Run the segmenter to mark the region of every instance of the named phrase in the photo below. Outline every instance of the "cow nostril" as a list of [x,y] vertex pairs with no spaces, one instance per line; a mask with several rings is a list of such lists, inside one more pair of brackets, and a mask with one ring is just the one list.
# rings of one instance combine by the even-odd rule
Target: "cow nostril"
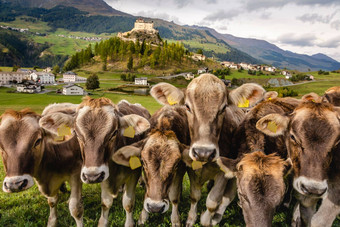
[[84,172],[82,175],[83,180],[86,181],[87,179],[86,175],[85,174]]
[[8,184],[7,186],[7,182],[4,182],[4,187],[5,189],[9,189]]
[[147,202],[147,207],[149,212],[151,212],[152,209],[151,208],[150,204],[148,203]]
[[212,149],[214,150],[212,151],[210,157],[209,155],[208,161],[211,161],[215,158],[216,154],[216,149]]
[[327,188],[323,189],[325,190],[320,191],[320,192],[319,196],[323,195],[323,193],[324,195],[327,190]]
[[301,184],[301,189],[305,194],[309,194],[309,192],[307,188],[304,184]]
[[105,176],[105,172],[103,171],[102,171],[99,176],[97,180],[99,181],[103,181],[103,180]]
[[20,190],[24,189],[27,185],[28,184],[28,180],[27,179],[23,179],[25,180],[21,181],[21,183],[19,187]]
[[193,148],[193,154],[194,158],[198,159],[199,158],[198,151],[197,149]]
[[165,208],[165,205],[163,205],[158,212],[160,213],[164,213],[163,212]]

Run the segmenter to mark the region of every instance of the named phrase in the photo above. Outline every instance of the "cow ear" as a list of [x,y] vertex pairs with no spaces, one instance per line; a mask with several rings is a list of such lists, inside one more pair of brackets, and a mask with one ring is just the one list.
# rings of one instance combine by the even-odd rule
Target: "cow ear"
[[237,159],[231,159],[224,157],[219,157],[216,161],[222,171],[225,173],[225,177],[230,179],[231,178],[235,177],[237,170],[237,163],[240,161]]
[[[133,167],[135,166],[130,166],[130,161],[131,157],[135,157],[139,160],[141,155],[141,151],[143,147],[144,141],[140,141],[131,145],[125,146],[114,152],[113,156],[112,154],[112,159],[115,163],[128,167]],[[139,167],[138,165],[137,169]]]
[[63,113],[57,112],[56,113],[52,113],[45,116],[42,116],[39,121],[39,125],[46,131],[50,133],[55,136],[71,136],[71,131],[74,127],[75,116]]
[[270,92],[266,92],[264,95],[264,98],[262,99],[266,100],[270,100],[278,97],[278,93],[275,91],[268,91]]
[[289,158],[287,158],[284,163],[283,176],[285,176],[289,174],[291,172],[293,164],[292,163],[291,159]]
[[192,165],[193,160],[191,159],[189,155],[189,151],[190,147],[186,145],[182,144],[180,144],[180,148],[182,155],[182,161],[189,167],[193,166]]
[[321,103],[323,99],[320,96],[313,92],[310,93],[305,95],[300,99],[304,102],[314,102]]
[[257,121],[256,126],[257,129],[267,135],[275,137],[276,136],[283,135],[287,128],[288,127],[289,119],[288,117],[280,115],[281,114],[269,114]]
[[133,129],[132,133],[135,134],[130,136],[133,137],[134,135],[138,135],[144,132],[150,128],[150,124],[148,120],[143,117],[140,116],[135,114],[129,114],[131,115],[126,115],[122,117],[119,118],[120,125],[122,129],[126,129],[130,127],[134,128]]
[[156,85],[151,88],[150,92],[151,96],[162,105],[172,105],[176,104],[183,105],[184,103],[184,94],[181,90],[170,84],[166,83],[160,83]]
[[234,104],[240,107],[251,107],[262,100],[264,96],[265,92],[264,87],[263,89],[260,85],[253,83],[247,83],[233,90],[229,93],[229,101]]

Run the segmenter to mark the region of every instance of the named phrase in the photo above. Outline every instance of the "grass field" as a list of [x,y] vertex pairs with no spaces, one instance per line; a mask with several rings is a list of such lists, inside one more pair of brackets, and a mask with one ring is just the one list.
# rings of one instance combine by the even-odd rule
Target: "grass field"
[[[46,226],[49,209],[46,199],[40,194],[36,186],[24,192],[11,194],[6,194],[0,190],[0,226]],[[62,102],[80,103],[82,96],[64,96],[51,92],[47,94],[30,94],[6,93],[14,88],[0,88],[0,115],[6,109],[10,108],[18,110],[28,107],[37,112],[41,113],[45,106],[51,103]],[[84,216],[84,222],[85,226],[96,226],[100,216],[100,189],[99,185],[83,185],[83,199],[85,211]],[[321,95],[330,87],[340,84],[340,74],[332,74],[328,76],[317,76],[317,81],[290,87],[298,92],[300,96],[313,91]],[[93,97],[108,97],[115,103],[119,102],[121,99],[125,99],[132,103],[140,103],[144,106],[152,113],[161,107],[151,96],[143,96],[116,94],[103,91],[95,91]],[[244,226],[242,211],[235,200],[229,207],[225,213],[222,221],[219,226]],[[70,193],[61,194],[58,209],[58,226],[75,226],[75,222],[68,212],[68,208],[67,201]],[[109,220],[110,226],[123,226],[125,219],[125,213],[121,204],[121,194],[114,202],[110,212]],[[180,210],[182,223],[184,226],[190,206],[189,185],[187,175],[183,182],[183,192],[179,208]],[[273,221],[273,226],[278,227],[285,226],[290,226],[290,223],[294,201],[289,208],[281,207],[278,209]],[[120,73],[100,72],[98,74],[101,84],[101,89],[117,86],[126,82],[120,81]],[[161,215],[157,214],[150,215],[149,221],[146,226],[170,226],[170,219],[171,209],[166,213]],[[143,205],[144,190],[141,186],[137,186],[136,202],[134,216],[135,221],[137,221]],[[204,185],[202,196],[198,208],[198,216],[205,210],[205,199],[207,195],[207,190]],[[242,72],[233,71],[230,77],[245,78],[247,75],[246,71]],[[0,178],[1,184],[4,177],[4,169],[2,163],[0,165]],[[76,72],[81,76],[88,77],[92,73],[85,71]],[[340,219],[337,219],[332,226],[340,226]],[[55,87],[49,86],[45,89],[55,89]],[[262,80],[269,76],[263,76]],[[199,216],[196,222],[199,223]],[[251,79],[253,76],[248,75]],[[194,226],[201,226],[197,224]]]

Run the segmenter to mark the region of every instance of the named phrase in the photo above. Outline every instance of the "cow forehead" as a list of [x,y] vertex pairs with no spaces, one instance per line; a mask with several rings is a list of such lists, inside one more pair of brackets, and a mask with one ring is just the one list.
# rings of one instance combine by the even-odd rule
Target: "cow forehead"
[[150,136],[149,136],[145,144],[141,155],[147,158],[161,158],[166,160],[169,159],[173,158],[177,158],[180,153],[179,148],[179,143],[176,137],[170,137],[160,133],[156,133]]
[[114,126],[118,127],[118,118],[114,111],[114,107],[112,106],[104,106],[100,108],[92,108],[89,106],[84,106],[78,110],[78,114],[76,120],[76,125],[77,127],[84,136],[86,136],[90,133],[97,132],[96,136],[105,135],[111,131]]

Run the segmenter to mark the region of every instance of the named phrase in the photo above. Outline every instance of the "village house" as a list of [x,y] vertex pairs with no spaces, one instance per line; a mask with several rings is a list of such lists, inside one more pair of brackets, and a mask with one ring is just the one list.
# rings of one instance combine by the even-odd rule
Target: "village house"
[[30,74],[30,79],[34,81],[39,82],[41,84],[54,84],[55,82],[55,75],[51,73],[43,72],[34,72]]
[[63,79],[64,83],[86,83],[86,81],[87,79],[83,77],[77,76],[77,74],[71,71],[69,71],[63,74]]
[[65,95],[85,95],[86,93],[82,87],[74,84],[69,84],[71,85],[64,86],[63,89],[62,94]]
[[198,69],[197,75],[198,74],[207,73],[208,72],[208,68],[206,67],[204,68]]
[[202,54],[192,53],[194,54],[190,57],[195,61],[205,61],[206,60],[206,56],[205,56]]
[[41,92],[41,87],[40,85],[33,82],[24,82],[26,83],[17,85],[17,92],[26,93],[37,93]]
[[22,83],[23,80],[28,80],[29,78],[29,73],[23,72],[0,72],[0,83],[3,85],[7,85],[11,83]]
[[148,86],[149,85],[147,81],[147,77],[143,77],[139,78],[135,78],[135,85],[139,85]]
[[48,68],[43,69],[43,72],[49,73],[52,72],[52,68],[50,67],[46,67]]
[[184,76],[185,79],[188,80],[194,79],[194,77],[193,73],[189,72],[191,73],[185,73]]

